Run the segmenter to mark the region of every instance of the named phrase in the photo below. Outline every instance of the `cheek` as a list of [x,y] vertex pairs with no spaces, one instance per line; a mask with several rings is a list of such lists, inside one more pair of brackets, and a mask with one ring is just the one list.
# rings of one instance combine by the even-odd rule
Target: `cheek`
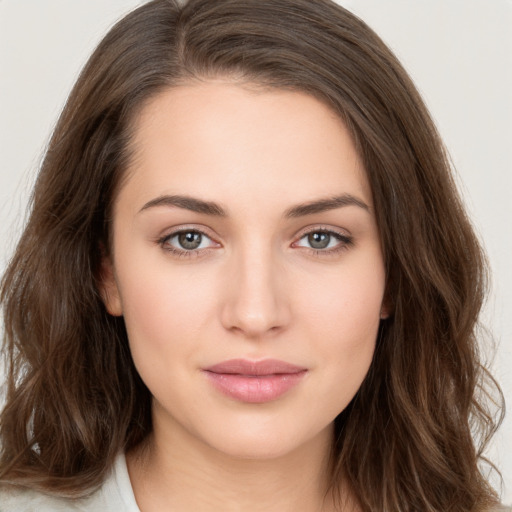
[[[125,266],[121,260],[120,265],[119,282],[123,283],[120,291],[125,322],[134,358],[140,353],[145,358],[152,357],[157,360],[172,351],[175,355],[183,349],[192,350],[197,345],[190,342],[199,340],[207,322],[211,317],[216,294],[212,277],[186,266],[174,267],[164,264],[160,261],[159,265],[135,265],[129,261]],[[146,351],[150,346],[152,351]]]
[[385,284],[385,277],[383,265],[376,259],[373,265],[362,262],[358,265],[347,265],[346,269],[322,276],[312,276],[310,282],[304,284],[300,308],[302,313],[309,323],[311,328],[317,330],[317,337],[327,340],[339,340],[338,348],[357,351],[360,345],[374,340],[379,323]]
[[373,305],[370,300],[364,300],[351,294],[350,299],[335,301],[336,297],[325,305],[324,309],[312,313],[310,326],[311,331],[316,330],[316,338],[318,342],[315,348],[322,361],[331,372],[330,377],[334,379],[341,378],[347,386],[353,379],[357,388],[364,378],[372,360],[379,324],[379,304],[376,300]]
[[366,265],[359,270],[357,266],[350,266],[350,272],[341,272],[322,281],[315,286],[310,285],[308,295],[304,296],[301,308],[306,336],[315,343],[312,347],[317,366],[323,370],[319,376],[322,382],[320,386],[327,391],[324,396],[326,406],[337,414],[346,407],[359,388],[367,373],[373,357],[380,320],[380,314],[385,282],[384,270],[381,264]]

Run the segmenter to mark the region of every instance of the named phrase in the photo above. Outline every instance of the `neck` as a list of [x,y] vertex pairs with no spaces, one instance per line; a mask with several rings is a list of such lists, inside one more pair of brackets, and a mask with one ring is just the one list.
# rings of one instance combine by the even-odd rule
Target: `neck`
[[[333,432],[332,425],[295,451],[279,457],[251,459],[233,457],[203,443],[185,431],[169,433],[160,432],[157,427],[144,446],[127,455],[128,467],[136,499],[142,512],[150,512],[162,510],[173,510],[181,512],[196,511],[214,511],[221,510],[227,512],[243,510],[247,512],[290,512],[300,510],[304,512],[328,512],[336,510],[327,487],[330,473],[329,460]],[[346,507],[342,511],[354,510]]]

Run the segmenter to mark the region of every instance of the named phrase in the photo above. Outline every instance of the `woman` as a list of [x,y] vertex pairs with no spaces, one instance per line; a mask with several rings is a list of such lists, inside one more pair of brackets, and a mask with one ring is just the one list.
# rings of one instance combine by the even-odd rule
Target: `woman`
[[31,216],[2,284],[8,364],[7,401],[1,417],[0,479],[4,482],[1,510],[302,510],[306,511],[489,510],[498,507],[498,497],[477,469],[481,451],[496,427],[485,399],[491,378],[477,359],[475,327],[485,288],[484,258],[454,187],[443,146],[417,91],[394,56],[365,24],[329,0],[191,0],[183,5],[167,0],[147,3],[119,22],[104,39],[81,74],[55,130],[35,188]]

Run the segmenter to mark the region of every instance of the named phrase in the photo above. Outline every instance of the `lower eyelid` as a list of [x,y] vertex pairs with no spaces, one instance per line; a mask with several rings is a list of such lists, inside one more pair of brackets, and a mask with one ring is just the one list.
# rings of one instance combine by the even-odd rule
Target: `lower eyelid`
[[[322,233],[327,234],[339,241],[341,244],[346,246],[351,244],[353,241],[352,237],[348,235],[340,233],[336,231],[325,229],[317,228],[319,229],[314,229],[306,232],[301,235],[298,238],[296,243],[311,234],[316,233]],[[324,252],[328,252],[330,250],[334,250],[335,248],[319,250],[319,249],[310,248],[310,249]]]

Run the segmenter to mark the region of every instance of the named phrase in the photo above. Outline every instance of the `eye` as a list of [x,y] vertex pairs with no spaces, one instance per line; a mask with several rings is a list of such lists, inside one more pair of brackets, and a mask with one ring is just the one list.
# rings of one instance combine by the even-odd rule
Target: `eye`
[[315,229],[304,234],[295,245],[297,247],[303,247],[311,249],[317,254],[322,253],[332,254],[345,249],[352,245],[353,241],[352,237],[342,234],[338,232],[322,228],[323,229]]
[[210,237],[200,230],[194,229],[183,229],[167,235],[158,240],[159,245],[165,250],[184,257],[195,255],[200,251],[206,250],[216,246],[217,245]]

